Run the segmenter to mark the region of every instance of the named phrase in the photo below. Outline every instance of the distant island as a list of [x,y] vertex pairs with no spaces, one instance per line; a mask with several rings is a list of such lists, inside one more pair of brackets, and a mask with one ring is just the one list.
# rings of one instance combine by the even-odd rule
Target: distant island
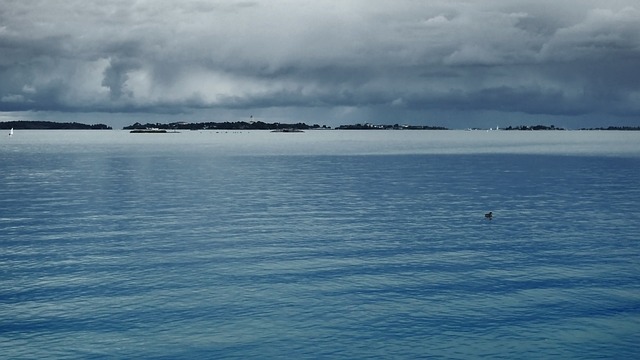
[[520,125],[522,126],[511,127],[513,126],[507,126],[509,127],[502,129],[505,130],[510,130],[531,131],[531,130],[535,131],[546,130],[544,131],[551,130],[565,130],[564,128],[558,127],[553,126],[555,125],[548,126],[544,125],[524,126]]
[[[203,122],[199,123],[177,122],[165,124],[159,123],[150,123],[142,124],[138,122],[132,125],[122,128],[125,130],[139,130],[135,132],[164,132],[162,130],[173,130],[174,132],[178,130],[268,130],[280,132],[300,132],[304,130],[331,130],[332,128],[325,125],[320,126],[319,124],[310,125],[303,123],[267,123],[260,121],[239,121],[235,122]],[[452,130],[444,126],[385,124],[373,124],[367,123],[363,124],[340,125],[334,130]],[[499,128],[499,130],[512,131],[565,131],[567,129],[553,125],[520,125],[518,126],[510,126],[503,128]],[[640,127],[621,126],[608,126],[610,127],[592,128],[582,128],[578,130],[611,130],[626,131],[633,130],[640,131]],[[485,130],[481,128],[470,128],[466,130]]]
[[239,121],[237,122],[209,122],[195,123],[179,122],[164,124],[159,123],[151,124],[152,123],[142,124],[137,122],[132,125],[123,127],[123,130],[143,130],[147,129],[170,130],[278,130],[282,132],[288,131],[290,132],[314,129],[331,129],[323,125],[321,126],[316,124],[310,125],[303,123],[288,124],[284,123],[267,123],[260,121]]
[[[328,130],[333,129],[325,125],[298,123],[267,123],[260,121],[238,121],[234,122],[202,122],[198,123],[178,122],[164,124],[160,123],[150,123],[142,124],[137,122],[122,129],[127,130],[145,130],[154,129],[156,133],[160,130],[170,130],[174,132],[178,130],[268,130],[280,132],[300,132],[304,130]],[[20,130],[113,130],[110,126],[103,124],[87,124],[75,122],[29,121],[6,121],[0,123],[0,130],[7,130],[11,129]],[[334,130],[451,130],[443,126],[401,125],[397,124],[391,125],[381,124],[359,123],[350,125],[340,125]],[[567,130],[561,127],[542,125],[521,125],[517,126],[509,126],[499,130],[514,131],[546,131]],[[640,126],[609,126],[607,127],[585,128],[577,129],[587,131],[604,131],[608,130],[619,131],[640,131]],[[467,130],[483,130],[480,128],[471,128]]]
[[91,125],[74,122],[69,122],[65,123],[45,121],[8,121],[6,122],[0,122],[0,129],[6,130],[10,129],[23,130],[112,130],[111,127],[104,124],[95,124]]
[[[522,126],[514,126],[516,127],[509,126],[501,130],[507,130],[530,131],[545,131],[562,130],[566,130],[565,128],[557,127],[553,125],[548,126],[544,125],[540,125],[528,126],[520,125]],[[622,126],[607,126],[609,127],[589,128],[581,128],[577,130],[589,131],[600,130],[628,131],[640,131],[640,127]]]
[[366,124],[345,125],[341,125],[335,129],[340,130],[449,130],[448,128],[439,126],[426,126],[404,125],[395,124],[393,125],[378,125],[366,123]]
[[[167,130],[269,130],[279,132],[299,132],[305,130],[329,130],[333,128],[323,125],[321,126],[317,124],[311,125],[300,123],[289,124],[285,123],[267,123],[260,121],[239,121],[237,122],[214,122],[192,123],[180,122],[165,124],[158,123],[152,124],[153,123],[142,124],[137,122],[132,125],[124,127],[123,130],[144,130],[148,129]],[[450,130],[446,128],[438,126],[425,126],[403,125],[389,125],[356,124],[354,125],[341,125],[335,128],[337,130]]]
[[611,126],[604,128],[605,127],[597,128],[582,128],[579,130],[605,130],[624,131],[640,131],[640,126],[633,127],[629,126]]

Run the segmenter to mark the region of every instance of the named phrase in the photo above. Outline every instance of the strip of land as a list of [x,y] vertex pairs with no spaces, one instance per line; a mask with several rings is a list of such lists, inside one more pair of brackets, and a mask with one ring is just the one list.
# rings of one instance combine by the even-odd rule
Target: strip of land
[[[267,123],[260,121],[238,121],[236,122],[210,122],[190,123],[186,122],[162,123],[150,123],[142,124],[137,122],[122,129],[127,130],[137,130],[141,132],[151,129],[155,131],[162,130],[267,130],[287,132],[298,132],[304,130],[328,130],[332,128],[325,125],[298,123]],[[29,121],[6,121],[0,123],[0,130],[7,130],[11,129],[20,130],[113,130],[110,126],[103,124],[88,124],[73,122]],[[451,130],[443,126],[401,125],[397,124],[391,125],[382,124],[378,125],[366,123],[364,124],[340,125],[334,130]],[[499,130],[514,131],[550,131],[567,130],[560,127],[541,125],[522,125],[518,126],[509,126]],[[607,126],[609,127],[581,128],[577,130],[589,130],[640,131],[640,126]],[[481,128],[473,128],[467,130],[485,130]]]
[[5,122],[0,122],[0,129],[9,130],[7,129],[24,130],[111,130],[112,128],[104,124],[95,124],[91,125],[74,122],[66,122],[34,121],[9,121]]

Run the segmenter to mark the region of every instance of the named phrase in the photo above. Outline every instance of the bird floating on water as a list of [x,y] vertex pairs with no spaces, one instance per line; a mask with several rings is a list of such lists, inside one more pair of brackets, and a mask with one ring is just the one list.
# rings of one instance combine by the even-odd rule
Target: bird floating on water
[[484,215],[486,219],[491,220],[492,220],[493,215],[492,212],[488,212],[490,213],[487,213]]

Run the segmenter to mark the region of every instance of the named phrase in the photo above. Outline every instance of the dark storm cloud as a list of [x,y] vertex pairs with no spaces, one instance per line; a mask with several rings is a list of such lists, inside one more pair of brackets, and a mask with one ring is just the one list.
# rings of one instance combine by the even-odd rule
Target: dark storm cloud
[[136,60],[122,60],[115,58],[110,58],[109,65],[104,71],[104,76],[101,85],[105,87],[109,88],[111,101],[116,101],[120,99],[124,96],[131,98],[133,98],[133,92],[127,89],[127,82],[129,79],[128,73],[140,67]]
[[382,107],[404,111],[443,110],[517,112],[533,114],[576,115],[595,113],[640,117],[640,7],[635,0],[622,0],[606,2],[585,0],[563,1],[498,0],[477,2],[459,1],[222,1],[7,1],[0,4],[0,111],[40,110],[175,113],[193,109]]

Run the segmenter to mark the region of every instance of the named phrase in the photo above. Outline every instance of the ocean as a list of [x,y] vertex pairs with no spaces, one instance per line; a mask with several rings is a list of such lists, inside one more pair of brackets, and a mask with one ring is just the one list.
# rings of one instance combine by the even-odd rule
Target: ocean
[[0,357],[8,359],[83,359],[87,358],[186,359],[418,359],[569,359],[638,358],[640,349],[640,132],[594,131],[309,131],[302,133],[272,133],[264,131],[191,131],[163,134],[131,134],[125,131],[18,131],[0,138]]

